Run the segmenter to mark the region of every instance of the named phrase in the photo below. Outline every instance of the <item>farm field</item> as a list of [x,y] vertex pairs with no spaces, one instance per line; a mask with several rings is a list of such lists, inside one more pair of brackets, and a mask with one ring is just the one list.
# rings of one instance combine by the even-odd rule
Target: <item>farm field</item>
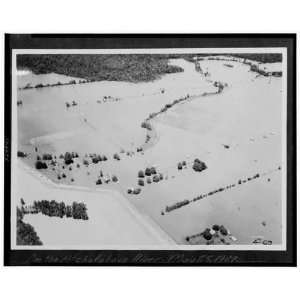
[[[182,68],[183,72],[163,75],[159,79],[148,82],[132,83],[117,81],[98,81],[79,84],[81,79],[53,73],[38,75],[28,72],[20,72],[17,76],[17,86],[21,88],[27,85],[65,83],[75,80],[76,84],[28,89],[18,89],[17,100],[23,103],[17,107],[17,150],[27,155],[19,158],[16,174],[18,190],[14,205],[18,205],[21,197],[30,205],[35,200],[47,199],[67,202],[82,201],[86,204],[89,217],[88,221],[50,218],[41,214],[26,214],[23,220],[33,226],[45,246],[54,247],[82,246],[91,247],[105,247],[112,245],[168,246],[173,245],[205,245],[207,241],[203,238],[191,241],[187,237],[196,235],[216,224],[225,226],[233,237],[229,244],[252,245],[257,239],[269,241],[274,245],[281,245],[283,239],[282,216],[283,212],[282,199],[283,134],[282,127],[284,118],[283,105],[283,77],[261,76],[254,72],[240,59],[227,62],[220,55],[219,60],[200,59],[201,71],[197,70],[195,63],[179,58],[169,60],[169,64]],[[263,70],[273,72],[282,71],[282,63],[257,64]],[[199,159],[207,167],[198,173],[193,169],[194,159]],[[158,174],[138,176],[139,172],[152,167]],[[47,169],[36,169],[37,156],[47,164]],[[225,189],[193,202],[198,195],[206,194],[221,188]],[[74,153],[72,163],[65,164],[65,152]],[[167,208],[187,199],[188,204],[173,210]],[[43,154],[51,154],[51,159],[43,159]],[[150,129],[142,126],[143,122],[150,124]],[[157,183],[154,179],[156,175],[161,176]],[[137,194],[132,192],[136,189],[141,189]],[[184,162],[181,169],[178,164]],[[247,60],[253,64],[258,62]]]

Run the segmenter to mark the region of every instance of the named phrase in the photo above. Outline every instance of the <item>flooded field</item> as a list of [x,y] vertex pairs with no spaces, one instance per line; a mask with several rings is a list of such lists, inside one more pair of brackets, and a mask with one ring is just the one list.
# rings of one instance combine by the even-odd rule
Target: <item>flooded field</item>
[[[201,72],[195,68],[195,64],[182,59],[172,59],[169,63],[183,68],[184,72],[165,75],[156,81],[144,83],[129,83],[112,81],[92,82],[79,85],[79,78],[69,78],[58,74],[36,75],[29,73],[19,73],[17,86],[21,88],[27,85],[45,84],[75,80],[77,84],[18,90],[17,99],[22,102],[17,111],[18,127],[18,150],[28,155],[19,159],[34,171],[38,155],[43,161],[43,153],[51,154],[54,165],[47,161],[48,169],[35,171],[43,175],[57,185],[69,186],[69,201],[79,197],[75,187],[87,187],[93,196],[79,194],[86,203],[91,216],[84,227],[71,220],[68,224],[39,215],[26,215],[26,221],[32,224],[46,245],[85,245],[101,246],[110,244],[111,240],[104,238],[88,238],[93,230],[104,232],[102,218],[104,214],[113,216],[119,208],[112,205],[106,206],[105,202],[121,197],[136,209],[135,213],[149,219],[161,238],[142,238],[139,244],[150,245],[176,243],[180,245],[189,245],[187,237],[200,233],[216,224],[224,225],[234,237],[231,244],[250,245],[257,239],[272,241],[272,245],[280,245],[282,241],[282,158],[283,82],[282,77],[259,76],[249,70],[249,65],[233,60],[229,66],[222,60],[200,60]],[[45,198],[50,189],[30,194],[26,189],[26,185],[18,184],[18,195],[30,203],[38,198]],[[138,176],[138,172],[154,166],[156,173],[162,177],[156,183],[153,176]],[[207,168],[197,173],[192,166],[196,158],[205,163]],[[196,197],[227,186],[231,187],[197,201],[191,201]],[[261,65],[265,70],[282,71],[281,63]],[[190,203],[170,212],[165,208],[187,199]],[[66,164],[63,155],[67,152],[76,153],[71,164]],[[125,216],[115,229],[115,233],[130,221]],[[140,126],[150,115],[158,113],[148,121],[152,130]],[[108,191],[105,197],[95,193],[95,188]],[[53,195],[58,200],[64,200],[58,189]],[[17,177],[22,182],[24,168],[20,168]],[[126,239],[119,244],[135,244],[132,239]],[[53,236],[53,230],[59,231],[61,227],[63,233]],[[105,156],[106,160],[97,161],[97,155]],[[127,192],[138,188],[140,192],[136,194]],[[214,82],[222,82],[222,89],[217,86]],[[184,167],[179,168],[178,163],[185,161]],[[206,244],[203,238],[197,244]],[[256,173],[261,176],[250,180]],[[174,105],[167,106],[180,98]],[[142,180],[143,186],[137,181]]]

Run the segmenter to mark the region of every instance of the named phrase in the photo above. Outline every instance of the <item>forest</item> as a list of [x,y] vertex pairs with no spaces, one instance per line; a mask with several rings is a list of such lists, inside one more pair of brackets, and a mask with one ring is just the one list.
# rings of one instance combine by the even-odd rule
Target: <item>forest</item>
[[35,230],[33,226],[23,221],[24,214],[21,209],[17,207],[17,245],[42,245],[42,243]]
[[157,79],[163,74],[180,72],[184,71],[181,67],[168,65],[168,56],[162,55],[136,54],[114,54],[110,55],[106,54],[100,54],[96,55],[92,54],[50,54],[28,54],[17,56],[17,69],[28,69],[37,74],[55,73],[95,81],[100,81],[104,80],[113,81],[126,81],[130,82],[151,81]]

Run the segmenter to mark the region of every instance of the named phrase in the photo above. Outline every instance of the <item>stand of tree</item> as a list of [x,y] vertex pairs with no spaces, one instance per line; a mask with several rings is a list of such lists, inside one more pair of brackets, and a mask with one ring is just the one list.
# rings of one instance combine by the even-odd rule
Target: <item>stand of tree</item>
[[114,81],[127,81],[132,82],[151,81],[157,79],[163,74],[180,72],[184,71],[181,67],[169,65],[168,60],[169,57],[165,55],[133,54],[115,54],[111,55],[105,54],[96,55],[88,54],[60,54],[56,55],[38,54],[17,55],[17,68],[28,69],[37,74],[44,74],[53,72],[59,74],[82,78],[95,81],[107,80]]
[[[259,178],[260,174],[258,173],[256,174],[243,180],[241,179],[237,181],[239,182],[222,187],[216,189],[207,193],[198,195],[191,199],[190,200],[186,199],[175,203],[175,204],[168,206],[166,206],[165,211],[166,212],[170,212],[177,209],[181,208],[181,207],[200,200],[213,195],[233,188],[237,186],[245,183]],[[206,165],[198,159],[195,159],[193,167],[195,171],[202,171],[202,170],[206,169]],[[199,169],[196,170],[194,166],[198,166],[196,168],[200,168]],[[280,170],[279,167],[278,170]]]
[[262,63],[267,63],[282,62],[282,54],[280,53],[222,53],[214,54],[206,53],[202,53],[200,54],[189,54],[184,56],[185,59],[189,61],[194,62],[194,58],[195,56],[199,57],[216,56],[226,56],[242,58],[256,61]]
[[36,214],[40,212],[45,215],[52,217],[58,217],[63,218],[64,216],[68,217],[72,217],[73,219],[77,219],[88,220],[87,209],[85,204],[81,203],[73,202],[72,205],[67,205],[66,206],[64,202],[57,202],[54,200],[49,201],[47,200],[43,200],[39,201],[34,201],[33,206],[33,212],[34,210]]
[[267,63],[282,62],[282,54],[280,53],[245,53],[241,54],[231,54],[231,56],[233,56],[241,58],[248,59],[256,61],[263,63]]
[[42,245],[42,243],[35,230],[33,226],[27,223],[23,222],[24,213],[22,211],[18,206],[17,209],[17,245]]

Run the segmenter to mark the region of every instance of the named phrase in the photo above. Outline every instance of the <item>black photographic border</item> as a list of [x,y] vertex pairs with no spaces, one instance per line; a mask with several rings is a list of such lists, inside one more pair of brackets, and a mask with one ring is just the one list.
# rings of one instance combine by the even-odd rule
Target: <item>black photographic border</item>
[[[4,145],[4,266],[10,266],[161,266],[297,266],[297,247],[296,204],[296,121],[296,33],[270,34],[265,34],[5,34],[5,85],[4,106],[5,110]],[[12,57],[12,49],[104,49],[157,48],[228,48],[262,47],[287,47],[287,215],[286,234],[287,246],[286,251],[227,250],[218,251],[212,250],[11,250],[11,225],[10,221],[11,209],[11,119],[12,109],[11,105],[12,87],[11,83]]]

